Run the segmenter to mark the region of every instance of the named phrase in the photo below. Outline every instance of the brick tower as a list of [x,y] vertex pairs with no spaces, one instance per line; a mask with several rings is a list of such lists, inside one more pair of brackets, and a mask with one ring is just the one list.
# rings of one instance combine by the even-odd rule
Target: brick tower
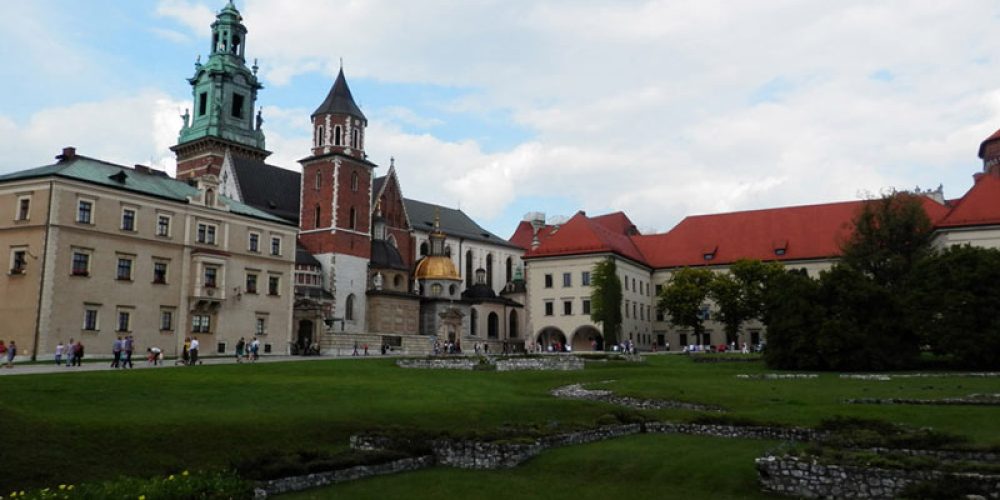
[[367,268],[371,253],[371,199],[375,164],[367,160],[364,150],[367,120],[355,102],[341,69],[327,97],[311,116],[313,131],[313,145],[310,156],[301,160],[302,172],[300,227],[300,243],[321,262],[327,275],[334,276],[330,287],[335,299],[335,317],[345,319],[345,331],[364,331],[365,305],[365,294],[367,287]]

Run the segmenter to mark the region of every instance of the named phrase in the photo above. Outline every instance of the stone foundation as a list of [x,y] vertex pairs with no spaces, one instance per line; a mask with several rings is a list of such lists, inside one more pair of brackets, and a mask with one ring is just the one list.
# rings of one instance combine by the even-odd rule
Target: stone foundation
[[527,358],[514,358],[500,359],[496,361],[496,371],[541,370],[567,371],[582,370],[585,366],[585,361],[579,357],[571,356],[545,356],[547,357]]
[[357,466],[345,469],[266,481],[262,482],[258,489],[257,498],[265,498],[269,495],[278,495],[291,492],[326,486],[331,484],[381,475],[412,471],[432,466],[436,463],[433,455],[413,458],[408,458],[382,464]]

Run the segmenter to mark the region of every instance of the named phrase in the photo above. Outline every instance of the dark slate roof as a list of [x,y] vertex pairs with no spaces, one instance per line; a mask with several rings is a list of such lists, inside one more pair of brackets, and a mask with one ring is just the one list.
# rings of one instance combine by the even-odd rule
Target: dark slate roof
[[348,86],[342,67],[331,89],[326,98],[311,116],[313,117],[324,114],[345,114],[357,117],[367,122],[367,119],[355,102]]
[[270,165],[258,160],[241,157],[232,156],[232,163],[239,185],[240,193],[244,203],[297,224],[299,219],[299,207],[301,180],[301,173]]
[[296,257],[295,261],[296,265],[319,267],[321,267],[321,263],[306,249],[297,243],[296,248]]
[[403,260],[397,248],[385,240],[371,240],[371,267],[379,269],[392,269],[404,271],[410,270]]
[[375,178],[373,184],[373,203],[376,203],[383,187],[388,177],[387,175],[385,176],[380,176]]
[[486,284],[482,283],[478,283],[463,291],[461,295],[466,299],[496,299],[497,297],[496,293]]
[[[188,203],[188,198],[196,196],[199,192],[197,188],[186,183],[155,172],[148,173],[128,167],[83,156],[76,155],[71,158],[62,160],[55,164],[7,174],[0,176],[0,182],[52,176],[75,180],[155,197],[182,203]],[[288,220],[283,219],[244,203],[233,200],[223,196],[221,199],[229,206],[232,213],[269,221],[291,224]]]
[[502,246],[521,249],[518,246],[488,231],[480,226],[461,210],[441,206],[411,199],[404,199],[405,208],[410,220],[411,227],[416,230],[425,231],[432,231],[433,227],[436,209],[440,210],[440,222],[441,230],[449,236],[490,243]]

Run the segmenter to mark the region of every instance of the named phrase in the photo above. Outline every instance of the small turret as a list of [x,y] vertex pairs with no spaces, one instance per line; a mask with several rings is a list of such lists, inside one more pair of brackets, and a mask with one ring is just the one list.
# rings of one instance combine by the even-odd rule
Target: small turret
[[312,115],[313,129],[313,155],[317,156],[336,152],[364,159],[365,155],[364,150],[365,129],[367,125],[367,119],[355,102],[352,95],[342,68],[325,100]]

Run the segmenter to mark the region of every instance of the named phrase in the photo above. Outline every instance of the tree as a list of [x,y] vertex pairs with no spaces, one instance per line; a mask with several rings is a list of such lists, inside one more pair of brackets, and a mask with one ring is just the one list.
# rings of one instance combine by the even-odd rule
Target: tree
[[880,198],[867,200],[853,221],[854,229],[851,236],[842,246],[842,262],[871,276],[877,284],[895,289],[899,287],[916,264],[932,252],[931,242],[933,226],[923,207],[922,196],[909,193],[893,191]]
[[618,332],[622,323],[622,287],[621,282],[617,274],[617,270],[614,258],[609,257],[594,266],[591,277],[591,320],[602,325],[604,345],[618,344]]
[[703,305],[707,299],[710,285],[714,277],[714,272],[704,268],[684,268],[675,272],[670,281],[661,291],[658,304],[659,309],[667,312],[675,325],[691,328],[694,332],[696,342],[701,343],[703,331],[703,322],[705,318]]
[[764,263],[758,260],[748,260],[744,259],[736,262],[731,266],[728,273],[715,274],[709,286],[709,296],[718,307],[716,317],[724,326],[727,344],[737,342],[740,328],[744,322],[761,318],[763,311],[763,295],[766,284],[774,276],[783,272],[783,266],[777,263]]
[[774,276],[768,283],[763,294],[762,320],[767,327],[767,343],[763,355],[766,363],[770,368],[785,369],[816,369],[821,366],[821,359],[815,346],[814,339],[825,311],[820,304],[819,282],[809,277],[803,270],[788,270]]
[[913,280],[914,291],[908,308],[914,316],[913,324],[923,344],[928,346],[936,353],[952,356],[958,368],[1000,370],[1000,309],[996,308],[1000,301],[1000,250],[957,245],[926,259],[915,267]]

